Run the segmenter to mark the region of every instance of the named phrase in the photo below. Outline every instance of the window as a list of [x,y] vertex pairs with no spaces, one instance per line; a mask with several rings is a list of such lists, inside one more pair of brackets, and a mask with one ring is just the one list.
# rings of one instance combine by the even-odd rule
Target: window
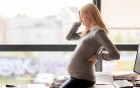
[[140,3],[140,1],[138,0],[132,1],[134,0],[106,0],[108,1],[104,0],[100,0],[102,1],[101,4],[101,10],[102,16],[105,22],[110,30],[110,32],[109,36],[111,37],[112,41],[114,41],[116,43],[131,43],[129,44],[134,43],[138,43],[140,42],[139,39],[140,29],[139,31],[140,27],[140,19],[139,17],[140,13],[140,8],[139,10],[140,6],[137,4]]
[[[121,56],[120,59],[120,60],[113,61],[115,60],[111,61],[103,61],[103,70],[104,72],[113,71],[133,71],[134,63],[136,62],[134,62],[136,58],[136,52],[134,51],[120,51]],[[108,69],[109,68],[111,69]]]
[[[76,42],[69,42],[65,40],[65,36],[66,34],[70,29],[74,22],[78,20],[78,12],[81,6],[82,6],[86,3],[92,2],[92,0],[40,0],[0,0],[0,43],[5,45],[8,44],[13,44],[11,45],[20,44],[52,44],[72,44]],[[14,82],[12,83],[16,84],[20,84],[33,83],[34,78],[38,75],[43,74],[53,74],[58,75],[63,74],[67,74],[66,66],[68,61],[68,57],[71,52],[41,52],[37,51],[31,52],[22,52],[18,51],[14,52],[15,51],[9,52],[11,51],[7,52],[1,52],[0,55],[0,74],[1,78],[0,83],[2,84]]]
[[[138,0],[101,0],[101,13],[104,20],[108,27],[110,32],[109,31],[109,36],[113,43],[118,44],[134,44],[134,43],[138,44],[140,42],[139,37],[140,39],[139,33],[140,35],[140,17],[139,19],[140,13],[140,7],[138,3],[140,3],[140,1]],[[133,69],[133,65],[135,58],[136,54],[135,52],[127,51],[122,51],[124,52],[120,52],[121,56],[121,59],[117,61],[109,62],[107,62],[103,61],[103,67],[104,71],[107,71],[109,66],[113,65],[112,69],[109,70],[112,71],[132,71]],[[108,63],[111,63],[111,65],[109,64],[108,66]],[[121,66],[121,70],[120,68]]]
[[133,1],[133,0],[109,0],[105,1],[107,0],[102,0],[101,9],[102,14],[104,19],[109,27],[112,28],[140,28],[140,17],[139,19],[140,12],[140,8],[139,10],[140,6],[139,5],[140,1],[138,0]]
[[70,29],[72,25],[75,21],[78,21],[78,12],[81,6],[85,4],[91,2],[92,4],[92,0],[58,0],[13,0],[4,0],[0,1],[0,43],[3,44],[55,44],[70,43],[65,40],[66,33],[70,30]]
[[[50,76],[49,78],[53,76],[56,76],[54,77],[61,75],[67,75],[67,68],[66,68],[68,63],[69,57],[71,54],[71,52],[57,52],[39,51],[34,51],[28,52],[30,51],[9,52],[11,51],[7,52],[5,51],[0,53],[0,78],[1,78],[0,82],[1,84],[5,84],[10,83],[11,85],[11,81],[12,79],[12,83],[16,84],[20,84],[33,83],[38,82],[38,83],[42,82],[41,79],[43,77]],[[40,80],[36,80],[38,74],[40,78]],[[46,83],[48,82],[49,83],[52,79],[49,80],[47,79],[44,80],[48,80]],[[46,74],[48,75],[43,75]]]

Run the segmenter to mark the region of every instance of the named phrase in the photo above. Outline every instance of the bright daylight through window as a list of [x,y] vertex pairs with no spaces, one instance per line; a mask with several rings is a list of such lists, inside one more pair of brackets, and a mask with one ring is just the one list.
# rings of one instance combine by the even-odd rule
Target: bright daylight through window
[[[110,30],[109,36],[113,42],[113,43],[120,44],[138,44],[140,41],[140,16],[140,4],[139,6],[140,0],[101,0],[101,8],[102,16],[105,22]],[[108,71],[108,66],[113,67],[109,70],[116,71],[133,71],[134,61],[136,57],[136,52],[134,51],[122,51],[121,53],[120,51],[121,57],[122,58],[118,61],[107,62],[103,62],[103,69],[104,71]]]
[[[63,43],[72,44],[76,42],[69,42],[65,40],[66,33],[68,32],[75,21],[78,21],[78,12],[81,6],[82,6],[87,3],[91,3],[94,1],[90,0],[0,0],[0,44],[47,44],[65,44]],[[8,51],[4,52],[0,52],[0,84],[9,83],[22,84],[26,84],[40,82],[44,82],[49,84],[51,80],[48,77],[52,77],[55,75],[63,74],[67,74],[66,66],[71,52],[48,52],[50,51],[42,52],[36,51],[28,52],[16,51],[18,52],[12,51]],[[44,79],[45,78],[47,78],[47,80]],[[43,79],[42,81],[41,78],[43,78]],[[46,76],[47,73],[47,77]]]
[[[0,44],[47,44],[76,44],[78,41],[67,41],[65,38],[66,35],[75,21],[78,21],[78,12],[81,6],[87,3],[91,2],[92,4],[93,0],[0,0]],[[37,51],[27,52],[18,51],[16,52],[9,51],[5,52],[0,52],[0,84],[12,82],[17,83],[21,83],[25,84],[30,83],[40,82],[40,77],[47,78],[46,75],[47,73],[51,77],[55,75],[67,74],[66,69],[67,63],[72,52],[48,52],[50,51],[42,52]],[[109,29],[109,36],[111,40],[112,40],[114,44],[123,44],[140,43],[140,8],[140,0],[101,0],[101,13],[103,18]],[[103,71],[132,71],[136,53],[135,51],[120,51],[121,59],[117,61],[103,61]],[[46,79],[45,82],[50,83]],[[79,30],[82,30],[83,25]],[[44,82],[42,79],[41,82]]]
[[85,4],[86,3],[92,2],[92,0],[58,0],[60,1],[54,0],[0,0],[0,43],[7,44],[58,44],[67,43],[67,41],[65,39],[65,34],[69,31],[71,26],[74,23],[72,22],[78,21],[78,12],[81,6]]

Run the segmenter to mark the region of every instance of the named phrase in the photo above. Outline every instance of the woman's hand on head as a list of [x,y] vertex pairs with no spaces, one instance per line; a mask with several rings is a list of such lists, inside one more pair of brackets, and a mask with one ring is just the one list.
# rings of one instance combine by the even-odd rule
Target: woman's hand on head
[[96,55],[93,55],[92,57],[87,60],[90,61],[95,65],[97,62],[97,60]]

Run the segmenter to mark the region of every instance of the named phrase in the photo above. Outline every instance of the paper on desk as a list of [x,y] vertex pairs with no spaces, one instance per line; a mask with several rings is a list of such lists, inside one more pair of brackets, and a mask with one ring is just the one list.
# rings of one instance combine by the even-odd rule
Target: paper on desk
[[45,84],[27,84],[27,88],[48,88],[50,87],[46,87]]
[[128,80],[132,80],[132,77],[135,77],[135,80],[138,80],[138,74],[132,71],[123,71],[121,72],[113,72],[112,74],[114,79],[119,79],[123,80],[121,79]]
[[96,84],[113,84],[113,77],[112,73],[106,72],[96,72]]

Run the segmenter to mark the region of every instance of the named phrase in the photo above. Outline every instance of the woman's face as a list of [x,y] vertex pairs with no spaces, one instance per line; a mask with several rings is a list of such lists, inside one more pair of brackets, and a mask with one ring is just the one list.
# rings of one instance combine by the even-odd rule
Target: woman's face
[[83,24],[84,25],[87,27],[90,27],[92,23],[92,22],[89,16],[87,16],[89,15],[85,13],[81,11],[80,10],[80,15],[79,13],[81,21]]

